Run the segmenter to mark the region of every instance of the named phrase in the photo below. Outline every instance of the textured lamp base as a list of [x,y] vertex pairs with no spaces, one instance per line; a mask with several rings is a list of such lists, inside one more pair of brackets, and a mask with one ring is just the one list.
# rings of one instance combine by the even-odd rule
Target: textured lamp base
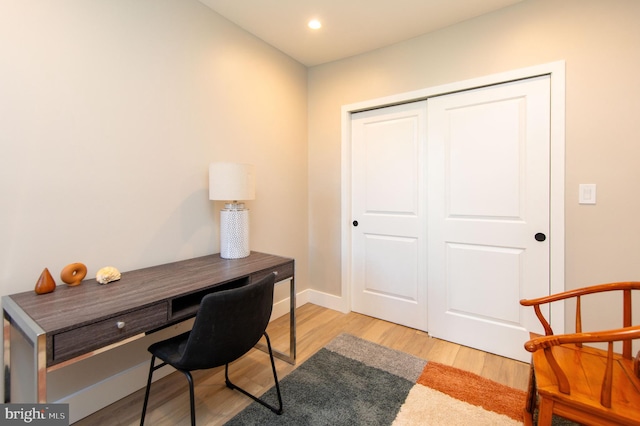
[[[220,239],[220,253],[222,258],[227,259],[235,259],[247,257],[250,253],[249,246],[249,210],[243,208],[244,204],[234,204],[232,205],[227,205],[225,209],[221,210]],[[228,208],[231,206],[237,206],[240,208]]]

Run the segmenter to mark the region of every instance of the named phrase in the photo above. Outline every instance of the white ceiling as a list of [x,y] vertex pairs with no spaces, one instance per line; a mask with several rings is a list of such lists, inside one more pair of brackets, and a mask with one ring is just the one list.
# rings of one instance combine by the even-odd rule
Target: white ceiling
[[[307,66],[312,66],[359,54],[402,41],[518,3],[524,0],[199,0],[229,20]],[[307,24],[312,17],[321,20],[323,27],[315,31],[308,29]]]

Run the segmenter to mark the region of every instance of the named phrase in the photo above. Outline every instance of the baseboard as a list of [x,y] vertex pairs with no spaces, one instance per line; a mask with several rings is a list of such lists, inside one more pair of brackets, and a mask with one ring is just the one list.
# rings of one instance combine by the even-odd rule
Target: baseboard
[[[296,299],[296,307],[299,307],[307,303],[313,303],[313,304],[344,313],[350,312],[350,308],[346,304],[345,299],[340,296],[333,295],[309,289],[307,289],[297,294]],[[288,298],[275,304],[274,305],[271,321],[289,313],[289,298]]]
[[350,312],[350,308],[351,307],[347,306],[346,299],[340,296],[334,295],[313,290],[308,290],[308,302],[330,309],[338,311],[344,313]]
[[[274,304],[271,319],[271,321],[280,317],[284,315],[288,315],[290,311],[290,297],[283,300]],[[296,294],[296,308],[301,306],[309,302],[309,296],[310,290],[305,290]]]

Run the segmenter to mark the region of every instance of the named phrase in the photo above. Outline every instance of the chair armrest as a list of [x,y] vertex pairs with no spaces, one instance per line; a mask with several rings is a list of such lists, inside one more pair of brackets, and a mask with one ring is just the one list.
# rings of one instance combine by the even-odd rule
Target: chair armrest
[[636,339],[640,338],[640,326],[632,326],[618,329],[585,333],[578,333],[558,335],[553,335],[537,337],[530,340],[525,343],[525,349],[530,352],[534,352],[540,349],[549,348],[553,346],[569,343],[577,343],[610,342]]
[[[623,295],[623,327],[630,327],[632,324],[631,320],[632,310],[631,304],[632,300],[631,296],[632,290],[640,290],[640,282],[616,282],[613,283],[597,285],[571,290],[556,294],[534,299],[523,299],[519,301],[522,306],[533,306],[535,313],[545,330],[545,335],[549,336],[554,334],[552,329],[549,323],[542,313],[540,306],[549,303],[572,298],[576,298],[576,330],[578,333],[582,332],[581,307],[581,296],[598,293],[613,291],[622,291]],[[630,358],[631,345],[625,342],[624,351],[626,357]]]
[[534,299],[524,299],[520,300],[520,304],[524,306],[533,306],[580,296],[588,294],[619,290],[627,290],[640,289],[640,282],[615,282],[617,283],[602,284],[570,290],[552,295],[547,296]]

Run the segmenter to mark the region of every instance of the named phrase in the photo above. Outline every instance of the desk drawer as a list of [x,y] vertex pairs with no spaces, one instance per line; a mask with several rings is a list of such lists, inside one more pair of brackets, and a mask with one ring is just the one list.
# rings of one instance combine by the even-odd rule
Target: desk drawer
[[53,364],[55,364],[109,345],[143,332],[148,331],[166,324],[168,317],[168,311],[167,302],[155,305],[108,319],[54,335],[53,340]]
[[275,278],[276,283],[283,280],[293,277],[294,273],[294,262],[292,262],[279,266],[273,269],[259,272],[251,275],[251,283],[258,281],[272,272],[276,271],[277,273],[276,280]]

